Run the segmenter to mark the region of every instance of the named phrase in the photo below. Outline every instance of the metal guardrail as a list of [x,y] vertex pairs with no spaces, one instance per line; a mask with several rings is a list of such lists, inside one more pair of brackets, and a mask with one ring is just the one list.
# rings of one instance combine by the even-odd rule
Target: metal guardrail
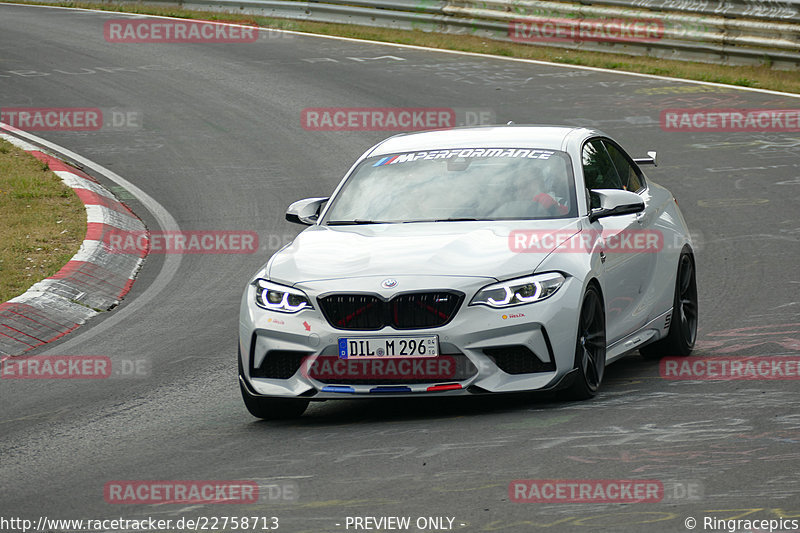
[[[658,11],[697,13],[715,16],[736,17],[741,17],[770,20],[800,21],[800,0],[655,0],[602,0],[601,4],[641,8]],[[583,4],[592,5],[592,0],[583,0]]]
[[[144,0],[145,4],[177,5],[185,8],[228,12],[281,18],[472,35],[498,40],[521,42],[532,45],[649,56],[668,59],[687,60],[736,65],[766,63],[777,69],[800,70],[800,0],[757,2],[771,6],[775,11],[746,15],[756,2],[751,0],[607,0],[574,2],[547,0],[334,0],[312,1],[274,0],[193,0],[177,3],[173,0]],[[639,23],[658,27],[657,38],[644,39],[582,40],[559,40],[533,38],[524,31],[532,27],[540,30],[553,21],[563,29],[572,27],[576,36],[580,24],[608,25],[617,22],[628,25]]]

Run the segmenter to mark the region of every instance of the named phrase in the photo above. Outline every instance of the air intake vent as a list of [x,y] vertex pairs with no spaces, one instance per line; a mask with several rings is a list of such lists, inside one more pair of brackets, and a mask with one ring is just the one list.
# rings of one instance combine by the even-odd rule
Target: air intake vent
[[304,352],[277,350],[272,350],[267,352],[259,367],[251,369],[251,376],[254,377],[278,379],[287,379],[293,376],[298,370],[303,359],[308,353]]
[[501,370],[508,374],[519,374],[549,372],[556,370],[554,362],[543,363],[530,349],[523,345],[518,345],[484,349],[483,352],[492,359]]

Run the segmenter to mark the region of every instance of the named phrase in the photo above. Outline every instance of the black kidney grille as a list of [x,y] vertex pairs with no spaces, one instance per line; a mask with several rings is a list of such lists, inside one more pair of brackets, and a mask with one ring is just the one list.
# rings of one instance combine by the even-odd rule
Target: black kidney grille
[[437,327],[447,323],[452,318],[461,301],[461,296],[447,292],[434,292],[430,293],[408,293],[399,295],[389,302],[391,317],[391,325],[397,329],[411,329]]
[[341,329],[370,330],[377,330],[383,327],[382,313],[383,301],[376,296],[366,295],[332,295],[319,300],[324,316],[333,327]]
[[334,328],[349,330],[377,330],[389,325],[396,329],[417,329],[439,327],[449,322],[455,314],[464,297],[461,293],[446,291],[426,292],[404,293],[386,301],[374,295],[354,294],[334,294],[318,299],[323,315]]

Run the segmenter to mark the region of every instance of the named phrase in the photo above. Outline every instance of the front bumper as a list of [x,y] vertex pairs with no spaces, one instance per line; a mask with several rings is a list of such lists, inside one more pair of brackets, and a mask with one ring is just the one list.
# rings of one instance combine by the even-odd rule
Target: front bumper
[[[460,395],[545,390],[562,386],[573,368],[578,317],[583,288],[579,280],[569,277],[555,295],[540,302],[503,309],[468,305],[471,299],[479,289],[495,281],[490,278],[437,276],[417,277],[398,277],[398,288],[373,290],[383,278],[369,277],[297,284],[316,303],[319,294],[358,292],[370,292],[386,298],[405,291],[453,289],[465,293],[466,297],[452,320],[441,327],[398,331],[390,327],[375,331],[342,330],[332,327],[321,313],[319,306],[292,315],[266,310],[255,305],[255,288],[249,284],[240,303],[239,343],[243,384],[252,394],[273,397],[301,397],[316,400],[358,398],[381,396]],[[337,360],[339,338],[375,337],[384,336],[438,335],[440,355],[436,364],[405,361],[393,365],[350,361]],[[319,369],[325,369],[321,378]]]

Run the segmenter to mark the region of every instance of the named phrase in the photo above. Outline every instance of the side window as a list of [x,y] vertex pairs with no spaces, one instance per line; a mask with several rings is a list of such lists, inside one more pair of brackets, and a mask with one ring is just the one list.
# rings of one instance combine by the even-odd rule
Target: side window
[[605,148],[603,143],[598,139],[585,143],[582,154],[582,162],[585,182],[588,189],[623,189],[622,183],[611,158]]
[[629,191],[636,192],[642,188],[642,180],[638,169],[630,162],[621,149],[610,142],[603,141],[611,158],[612,159],[620,177],[624,189]]

